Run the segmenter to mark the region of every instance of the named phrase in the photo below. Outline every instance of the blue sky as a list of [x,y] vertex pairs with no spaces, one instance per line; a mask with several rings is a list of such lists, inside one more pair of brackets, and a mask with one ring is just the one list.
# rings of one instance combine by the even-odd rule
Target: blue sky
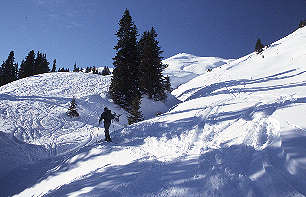
[[159,34],[158,39],[162,48],[164,57],[169,57],[181,52],[189,53],[199,56],[216,56],[226,58],[238,58],[253,51],[257,38],[261,38],[264,44],[269,44],[289,34],[297,28],[299,21],[306,18],[306,0],[197,0],[157,0],[153,1],[147,0],[52,0],[11,0],[0,2],[1,11],[0,16],[0,61],[4,61],[11,50],[15,51],[16,61],[21,62],[30,50],[38,50],[47,54],[48,61],[52,64],[53,59],[57,58],[57,67],[72,67],[75,61],[79,67],[94,66],[112,66],[112,59],[115,55],[114,46],[117,40],[115,33],[118,28],[118,23],[125,9],[129,9],[140,34],[154,26]]

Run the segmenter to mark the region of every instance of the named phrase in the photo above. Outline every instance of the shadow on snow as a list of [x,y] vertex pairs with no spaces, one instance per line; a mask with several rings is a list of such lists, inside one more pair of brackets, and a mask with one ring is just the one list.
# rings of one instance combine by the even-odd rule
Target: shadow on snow
[[[305,187],[306,181],[300,179],[305,175],[305,164],[301,167],[298,175],[292,175],[288,169],[288,159],[286,159],[286,154],[279,154],[285,151],[279,147],[275,147],[271,146],[261,151],[256,150],[252,147],[244,145],[235,145],[213,150],[202,154],[199,158],[184,160],[175,160],[171,162],[162,162],[155,160],[143,161],[139,160],[123,166],[102,167],[102,168],[69,184],[50,192],[47,196],[64,196],[76,192],[82,191],[82,189],[87,188],[86,193],[83,195],[79,192],[79,196],[155,196],[159,195],[164,196],[172,195],[177,196],[233,196],[237,197],[242,196],[283,196],[286,194],[295,194],[299,193],[305,195],[306,191]],[[302,148],[302,143],[306,144],[306,138],[296,134],[296,131],[290,131],[291,135],[286,139],[286,143],[297,152]]]
[[[276,74],[269,76],[256,79],[247,79],[233,80],[215,83],[202,88],[198,88],[190,90],[188,90],[187,93],[191,91],[196,91],[196,93],[192,94],[193,95],[186,100],[190,100],[198,98],[217,95],[222,94],[246,93],[249,92],[257,92],[273,90],[278,89],[284,89],[301,86],[306,86],[306,81],[304,81],[297,83],[292,83],[284,85],[278,85],[262,87],[242,88],[232,88],[235,86],[243,85],[241,86],[256,84],[264,83],[269,81],[273,81],[287,79],[301,75],[305,73],[306,73],[306,71],[301,72],[289,75],[285,75],[285,74],[289,74],[295,71],[296,71],[296,69],[292,69],[287,71]],[[185,91],[184,93],[177,97],[179,97],[186,93]],[[222,89],[226,87],[226,90]]]

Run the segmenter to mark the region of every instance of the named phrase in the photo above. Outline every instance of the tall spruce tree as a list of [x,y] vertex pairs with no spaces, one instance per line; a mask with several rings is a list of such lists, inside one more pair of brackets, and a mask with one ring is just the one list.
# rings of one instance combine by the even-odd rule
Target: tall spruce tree
[[25,78],[23,77],[25,74],[24,67],[25,63],[23,62],[25,62],[23,59],[22,61],[19,68],[18,73],[18,79]]
[[28,54],[25,60],[23,61],[22,62],[20,66],[19,73],[19,77],[20,79],[23,78],[31,76],[35,75],[34,74],[34,69],[35,59],[35,55],[34,50],[31,50]]
[[146,94],[151,99],[158,100],[162,100],[166,99],[166,92],[168,88],[170,82],[163,76],[162,72],[168,65],[163,64],[161,55],[163,52],[160,47],[158,41],[156,40],[157,34],[153,26],[152,29],[143,33],[141,38],[138,43],[138,47],[140,63],[140,67],[141,73],[140,77],[141,87],[142,93]]
[[41,70],[43,59],[43,54],[42,54],[38,51],[34,62],[33,71],[33,75],[40,74],[41,74]]
[[46,57],[46,54],[43,54],[38,51],[37,56],[35,60],[34,69],[34,75],[39,74],[48,73],[50,71],[49,66],[50,63],[48,61]]
[[115,57],[113,58],[114,62],[113,63],[114,67],[113,74],[110,87],[110,95],[114,102],[124,108],[125,110],[130,111],[132,108],[132,102],[135,97],[140,97],[140,88],[139,77],[140,73],[139,70],[139,66],[137,44],[137,29],[128,10],[126,9],[122,18],[119,23],[119,29],[115,34],[118,38],[117,45],[113,48],[117,51]]
[[128,122],[129,125],[143,120],[143,116],[140,110],[141,96],[135,96],[131,102],[131,107],[129,111]]
[[14,55],[14,51],[11,51],[6,61],[1,65],[0,72],[0,86],[4,85],[13,81],[17,80],[17,69],[18,65],[14,63],[15,59]]
[[39,70],[39,73],[38,74],[46,73],[50,72],[49,64],[50,64],[47,59],[46,54],[43,54],[42,57],[42,61],[41,66]]

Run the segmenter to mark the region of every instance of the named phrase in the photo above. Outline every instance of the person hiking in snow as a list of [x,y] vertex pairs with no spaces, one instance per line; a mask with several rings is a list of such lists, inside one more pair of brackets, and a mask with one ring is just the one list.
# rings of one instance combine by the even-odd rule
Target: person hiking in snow
[[111,124],[111,120],[114,119],[115,119],[115,114],[113,114],[112,115],[111,110],[110,110],[106,107],[105,106],[104,111],[101,115],[101,116],[99,120],[99,125],[103,118],[104,122],[105,134],[105,141],[110,142],[112,141],[110,137],[109,130],[109,128]]

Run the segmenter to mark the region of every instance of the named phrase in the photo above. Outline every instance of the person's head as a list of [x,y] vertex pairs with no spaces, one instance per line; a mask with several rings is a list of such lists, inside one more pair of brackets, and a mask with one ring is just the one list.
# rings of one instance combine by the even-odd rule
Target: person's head
[[109,109],[106,107],[105,106],[104,111],[107,111]]

